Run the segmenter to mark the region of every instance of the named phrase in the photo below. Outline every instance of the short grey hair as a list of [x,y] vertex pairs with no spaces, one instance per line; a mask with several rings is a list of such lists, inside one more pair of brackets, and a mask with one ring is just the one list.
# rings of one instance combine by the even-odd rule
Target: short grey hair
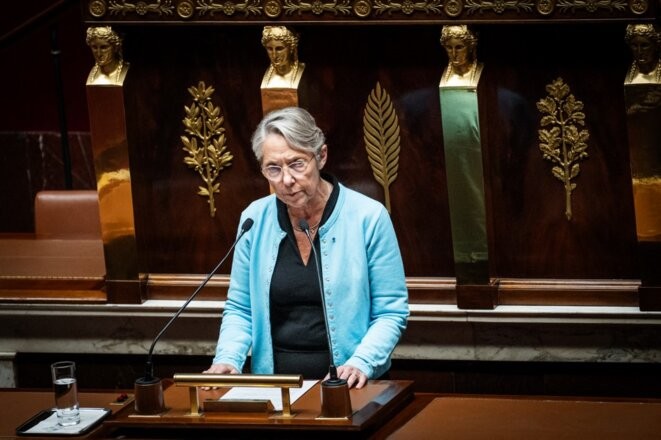
[[290,147],[295,150],[312,154],[318,158],[322,148],[325,143],[325,136],[321,129],[317,126],[315,120],[311,114],[304,109],[297,107],[289,107],[273,111],[267,114],[258,125],[251,139],[252,147],[255,156],[260,164],[263,158],[263,145],[267,136],[271,134],[276,134],[282,136]]

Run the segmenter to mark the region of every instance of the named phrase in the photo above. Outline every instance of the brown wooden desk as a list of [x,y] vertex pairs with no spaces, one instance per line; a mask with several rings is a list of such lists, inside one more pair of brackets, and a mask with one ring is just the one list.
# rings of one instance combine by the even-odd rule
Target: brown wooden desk
[[633,439],[638,440],[661,439],[661,400],[585,399],[531,397],[504,397],[416,395],[415,401],[404,410],[393,423],[382,428],[379,437],[394,440],[408,440],[445,439],[462,440],[469,439],[544,440],[549,439],[560,440],[616,440]]
[[[52,408],[54,404],[54,396],[52,391],[27,391],[12,389],[1,389],[0,394],[0,439],[13,438],[35,439],[40,437],[32,436],[16,436],[16,428],[41,411]],[[109,408],[115,414],[126,407],[134,405],[131,397],[122,402],[117,402],[120,392],[80,392],[79,397],[80,407],[101,408]],[[99,427],[89,433],[87,438],[93,438],[98,433]],[[49,436],[51,440],[57,437]]]

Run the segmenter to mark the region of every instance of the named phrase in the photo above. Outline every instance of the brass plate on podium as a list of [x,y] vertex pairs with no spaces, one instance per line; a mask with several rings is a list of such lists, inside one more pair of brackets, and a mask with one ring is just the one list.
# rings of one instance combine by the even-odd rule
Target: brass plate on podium
[[208,399],[203,402],[204,413],[219,412],[259,413],[267,414],[273,411],[274,408],[270,400],[256,400],[238,399],[226,400]]

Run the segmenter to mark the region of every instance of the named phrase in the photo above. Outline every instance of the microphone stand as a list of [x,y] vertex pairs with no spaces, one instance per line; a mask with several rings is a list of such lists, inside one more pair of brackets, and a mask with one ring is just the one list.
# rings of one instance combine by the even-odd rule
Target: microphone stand
[[338,378],[337,373],[337,369],[334,363],[333,354],[333,348],[327,320],[326,305],[322,280],[320,270],[320,265],[317,254],[309,229],[309,223],[304,219],[299,220],[299,226],[306,235],[310,243],[313,254],[321,297],[329,349],[330,362],[329,371],[329,378],[321,383],[321,418],[336,418],[346,419],[352,416],[352,409],[347,380]]
[[154,376],[152,357],[154,348],[159,339],[189,304],[206,285],[211,278],[220,268],[243,235],[253,226],[253,219],[247,218],[242,225],[240,233],[230,248],[221,260],[174,315],[157,335],[153,341],[149,350],[146,364],[145,375],[135,381],[134,387],[135,397],[135,409],[138,414],[156,414],[164,411],[163,388],[161,379]]

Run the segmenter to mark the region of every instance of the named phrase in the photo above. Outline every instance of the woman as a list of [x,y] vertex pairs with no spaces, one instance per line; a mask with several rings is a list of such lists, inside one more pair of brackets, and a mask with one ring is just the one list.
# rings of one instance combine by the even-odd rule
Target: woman
[[122,41],[118,34],[109,27],[91,27],[87,29],[86,42],[91,50],[95,60],[95,64],[88,77],[87,84],[122,84],[129,63],[124,63],[122,55]]
[[442,28],[440,41],[448,56],[449,63],[444,73],[441,81],[441,85],[455,86],[476,86],[483,65],[478,64],[476,56],[478,37],[465,25],[450,25]]
[[263,30],[261,42],[266,51],[271,63],[264,75],[261,88],[297,88],[299,82],[305,67],[304,63],[299,63],[297,49],[298,41],[298,36],[284,26],[265,26]]
[[[254,219],[254,225],[235,250],[228,295],[213,365],[205,372],[219,374],[238,373],[242,370],[248,351],[252,348],[252,372],[259,374],[302,374],[307,379],[321,379],[326,376],[330,362],[327,323],[333,350],[332,356],[340,379],[346,379],[349,387],[363,388],[367,380],[384,376],[390,365],[390,356],[406,325],[408,306],[403,265],[392,223],[383,205],[340,184],[334,177],[320,173],[329,156],[324,135],[308,112],[300,108],[290,107],[269,113],[260,123],[252,137],[253,150],[264,175],[273,187],[274,193],[252,203],[242,214],[241,223],[247,218]],[[325,318],[314,255],[306,233],[300,227],[300,220],[306,220],[319,260],[326,307]]]

